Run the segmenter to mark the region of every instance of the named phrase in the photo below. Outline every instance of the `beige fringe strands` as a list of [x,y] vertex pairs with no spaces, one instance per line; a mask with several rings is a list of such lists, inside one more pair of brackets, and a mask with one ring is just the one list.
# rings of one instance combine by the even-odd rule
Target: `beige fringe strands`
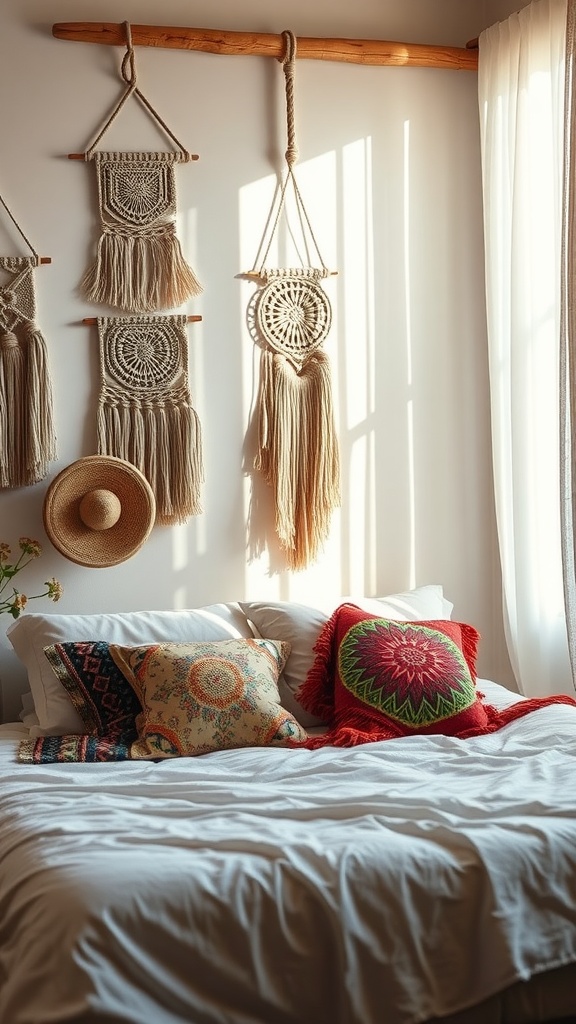
[[[275,218],[264,254],[250,274],[261,279],[263,286],[255,301],[255,324],[262,346],[257,414],[259,448],[254,464],[273,490],[276,532],[290,570],[302,570],[316,560],[329,534],[333,512],[340,504],[340,455],[333,407],[330,364],[327,354],[319,348],[329,333],[332,318],[329,300],[319,282],[330,274],[320,254],[293,170],[298,155],[294,123],[294,78],[296,43],[293,33],[285,31],[286,53],[283,63],[286,85],[288,144],[286,155],[288,170],[281,191]],[[309,232],[305,242],[312,241],[321,266],[267,269],[265,263],[284,208],[288,184],[292,185],[301,223]]]
[[0,195],[0,203],[33,253],[32,257],[0,257],[0,398],[0,488],[13,488],[35,484],[47,475],[50,462],[56,458],[56,437],[54,425],[52,387],[46,342],[36,322],[36,303],[34,270],[41,260]]
[[[177,205],[174,164],[193,159],[137,87],[135,60],[129,23],[125,22],[128,48],[120,70],[127,87],[119,102],[84,156],[84,160],[93,160],[96,166],[101,226],[96,258],[82,279],[82,288],[89,301],[136,313],[154,312],[177,307],[203,291],[193,270],[184,258],[175,225]],[[96,152],[96,146],[131,95],[137,97],[178,148],[177,152]]]
[[176,315],[97,318],[99,341],[101,382],[97,418],[98,454],[115,456],[136,465],[150,483],[156,500],[156,523],[167,525],[185,522],[189,517],[201,513],[200,490],[204,478],[201,429],[198,416],[192,405],[187,366],[186,315]]
[[330,366],[328,356],[322,350],[311,356],[299,373],[285,356],[263,349],[260,366],[259,425],[259,450],[254,467],[261,471],[273,491],[275,500],[275,530],[285,552],[288,569],[303,570],[317,558],[329,533],[333,510],[340,505],[340,460],[333,413]]

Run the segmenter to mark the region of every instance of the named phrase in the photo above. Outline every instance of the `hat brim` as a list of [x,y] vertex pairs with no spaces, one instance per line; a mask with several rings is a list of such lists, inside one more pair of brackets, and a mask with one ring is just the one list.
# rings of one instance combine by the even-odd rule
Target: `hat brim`
[[[81,566],[101,568],[113,566],[130,558],[143,546],[154,524],[156,511],[154,494],[150,485],[142,473],[133,464],[111,456],[94,455],[85,457],[71,464],[59,473],[48,488],[43,505],[44,526],[49,540],[66,558]],[[80,502],[87,492],[99,488],[111,491],[120,501],[121,510],[117,523],[104,530],[95,530],[85,525],[80,515]]]

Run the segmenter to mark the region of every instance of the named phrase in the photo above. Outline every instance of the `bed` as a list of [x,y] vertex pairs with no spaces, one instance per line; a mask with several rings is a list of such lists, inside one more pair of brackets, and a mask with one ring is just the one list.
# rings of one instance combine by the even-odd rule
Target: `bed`
[[[183,612],[90,616],[22,616],[9,635],[26,668],[31,690],[20,720],[0,726],[0,1024],[117,1022],[121,1024],[414,1024],[442,1019],[455,1024],[519,1024],[576,1017],[576,704],[546,703],[490,732],[466,737],[428,733],[343,745],[304,746],[300,741],[223,746],[195,756],[154,755],[95,761],[65,738],[84,735],[73,717],[87,710],[65,687],[44,649],[57,645],[99,643],[133,648],[155,644],[254,642],[291,644],[276,679],[282,708],[301,717],[307,738],[323,737],[327,727],[297,703],[318,637],[333,613],[288,603],[251,602]],[[451,606],[436,586],[361,604],[367,616],[407,622],[450,621]],[[483,705],[502,710],[522,703],[522,699],[491,680],[474,680]]]

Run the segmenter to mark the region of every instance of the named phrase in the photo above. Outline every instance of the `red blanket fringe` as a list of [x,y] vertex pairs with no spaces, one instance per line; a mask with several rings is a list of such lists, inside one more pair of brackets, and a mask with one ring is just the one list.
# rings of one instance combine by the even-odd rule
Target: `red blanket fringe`
[[[309,738],[298,745],[310,749],[326,746],[349,747],[361,744],[402,737],[406,735],[405,731],[395,731],[390,724],[379,728],[374,721],[364,721],[355,726],[348,724],[337,724],[325,734]],[[538,709],[553,704],[564,704],[576,707],[576,699],[566,695],[555,695],[546,697],[527,699],[516,703],[503,710],[499,710],[490,705],[483,705],[488,720],[487,725],[459,733],[457,739],[465,739],[479,735],[492,733]],[[434,735],[434,729],[414,731],[414,735]]]
[[296,696],[299,702],[305,710],[328,722],[334,718],[334,689],[332,681],[335,673],[336,649],[334,642],[334,637],[340,608],[336,610],[322,629],[313,649],[316,656],[304,682],[299,688]]

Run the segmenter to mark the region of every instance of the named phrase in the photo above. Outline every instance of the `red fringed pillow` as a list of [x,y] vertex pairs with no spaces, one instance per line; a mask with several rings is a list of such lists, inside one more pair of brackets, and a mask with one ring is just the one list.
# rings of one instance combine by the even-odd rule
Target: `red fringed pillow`
[[500,712],[483,702],[476,688],[476,662],[479,634],[471,625],[444,620],[403,622],[376,617],[351,604],[344,604],[337,609],[322,631],[315,646],[316,659],[296,697],[305,709],[330,724],[330,731],[324,735],[309,738],[305,745],[311,747],[326,745],[351,746],[359,743],[418,734],[442,734],[463,738],[490,732],[544,704],[559,701],[576,704],[570,697],[546,698],[522,702]]

